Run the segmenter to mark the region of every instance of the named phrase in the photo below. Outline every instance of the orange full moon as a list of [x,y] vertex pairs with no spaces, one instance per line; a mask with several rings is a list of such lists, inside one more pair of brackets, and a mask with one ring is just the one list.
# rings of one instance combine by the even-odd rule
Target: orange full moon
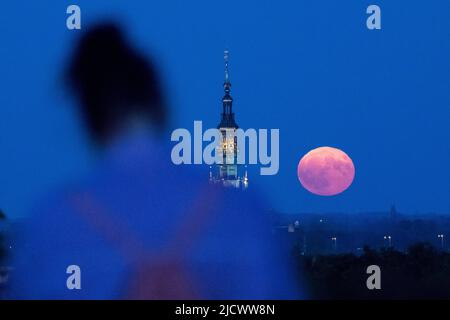
[[312,193],[317,195],[326,196],[336,195],[346,190],[352,183],[354,178],[355,172],[354,164],[348,155],[340,149],[329,147],[319,147],[308,152],[299,162],[297,171],[298,177],[303,187]]

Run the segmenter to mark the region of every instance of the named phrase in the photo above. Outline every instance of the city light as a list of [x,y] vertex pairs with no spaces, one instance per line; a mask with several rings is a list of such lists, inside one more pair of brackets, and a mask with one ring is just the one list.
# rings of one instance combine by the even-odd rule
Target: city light
[[392,245],[392,237],[389,235],[385,235],[384,238],[384,240],[388,240],[389,246],[390,248]]
[[337,246],[337,237],[331,237],[331,239],[333,243],[333,247],[336,252]]
[[444,246],[444,236],[445,238],[444,234],[438,234],[438,238],[440,239],[441,243],[441,247],[443,250]]

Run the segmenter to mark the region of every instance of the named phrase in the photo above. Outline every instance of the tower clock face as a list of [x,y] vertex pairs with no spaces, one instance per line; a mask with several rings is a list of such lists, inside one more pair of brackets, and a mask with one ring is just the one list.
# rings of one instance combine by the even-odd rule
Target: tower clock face
[[223,137],[223,141],[218,151],[223,153],[225,160],[226,158],[226,163],[232,164],[236,157],[238,148],[237,149],[236,136],[236,129],[232,128],[223,128],[221,130]]

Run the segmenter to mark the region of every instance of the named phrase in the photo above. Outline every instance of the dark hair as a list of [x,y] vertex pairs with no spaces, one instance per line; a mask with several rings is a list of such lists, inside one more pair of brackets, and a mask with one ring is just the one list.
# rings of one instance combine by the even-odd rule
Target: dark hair
[[166,123],[167,112],[157,73],[152,63],[141,55],[127,43],[118,27],[112,23],[103,23],[92,28],[83,35],[76,49],[67,71],[67,77],[69,85],[74,91],[80,102],[82,112],[89,130],[94,139],[102,144],[118,131],[131,116],[137,116],[149,121],[158,129],[162,129]]

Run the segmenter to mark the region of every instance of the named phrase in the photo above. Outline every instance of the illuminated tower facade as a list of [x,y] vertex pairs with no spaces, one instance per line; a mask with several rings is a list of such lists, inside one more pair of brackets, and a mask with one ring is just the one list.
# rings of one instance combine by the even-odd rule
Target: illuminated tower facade
[[229,77],[228,63],[229,59],[229,52],[225,50],[224,54],[225,70],[224,91],[224,95],[222,99],[222,109],[221,120],[217,128],[222,132],[223,139],[216,151],[223,156],[223,163],[217,165],[213,173],[211,167],[210,176],[210,182],[219,183],[226,187],[242,188],[245,189],[248,187],[248,180],[247,169],[242,177],[240,174],[240,165],[237,164],[237,157],[239,150],[237,143],[236,131],[238,126],[235,120],[235,115],[232,108],[233,102],[231,95],[231,83]]

